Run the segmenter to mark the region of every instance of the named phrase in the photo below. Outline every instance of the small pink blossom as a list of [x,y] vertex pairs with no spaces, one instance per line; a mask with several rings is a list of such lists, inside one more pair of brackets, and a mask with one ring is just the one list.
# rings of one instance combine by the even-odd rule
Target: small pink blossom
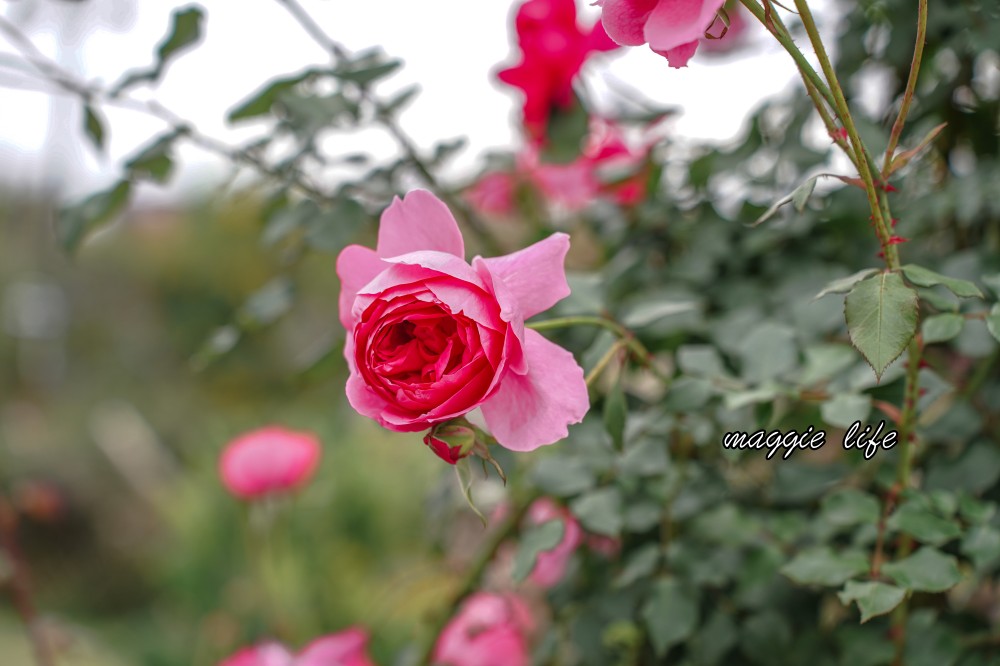
[[468,598],[457,615],[447,625],[437,639],[433,655],[433,663],[443,666],[528,666],[530,659],[528,636],[534,629],[534,621],[526,604],[514,594],[496,594],[480,592]]
[[359,627],[352,627],[337,633],[318,638],[308,645],[296,656],[284,646],[276,642],[266,642],[242,649],[219,664],[219,666],[375,666],[367,654],[368,633]]
[[265,495],[296,489],[308,482],[318,465],[321,449],[318,438],[310,433],[292,431],[279,426],[270,426],[243,434],[226,445],[219,462],[219,471],[223,484],[234,495],[242,499],[251,500]]
[[464,243],[456,221],[446,206],[429,192],[416,190],[393,202],[382,215],[376,250],[351,244],[337,258],[337,272],[341,280],[340,319],[348,333],[344,351],[350,371],[346,389],[349,402],[359,412],[393,431],[417,432],[462,416],[479,407],[492,436],[507,449],[524,452],[566,437],[568,424],[580,422],[590,405],[582,370],[571,354],[525,326],[524,320],[551,307],[569,294],[563,262],[570,245],[567,234],[557,233],[518,252],[496,258],[465,260]]
[[589,28],[581,29],[577,24],[576,0],[527,0],[519,6],[516,16],[515,27],[522,56],[520,63],[497,73],[499,80],[508,85],[522,89],[524,94],[523,123],[530,137],[537,143],[544,142],[549,117],[553,109],[569,107],[573,100],[572,83],[590,53],[617,49],[617,45],[608,38],[600,22]]
[[706,30],[711,26],[719,10],[725,4],[725,0],[599,0],[602,10],[602,23],[610,38],[620,45],[635,46],[647,43],[654,52],[665,57],[671,67],[679,68],[685,66],[694,54]]
[[535,501],[529,508],[527,516],[528,522],[534,525],[538,525],[554,520],[560,520],[564,527],[563,538],[553,549],[539,553],[534,568],[527,578],[540,587],[547,588],[554,586],[562,580],[571,557],[583,540],[583,532],[579,524],[569,511],[548,498],[542,498]]

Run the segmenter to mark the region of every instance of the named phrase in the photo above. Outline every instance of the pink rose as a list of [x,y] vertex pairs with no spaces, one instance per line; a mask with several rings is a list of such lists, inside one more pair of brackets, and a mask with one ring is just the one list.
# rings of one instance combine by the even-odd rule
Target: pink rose
[[725,0],[601,0],[603,25],[611,38],[620,45],[635,46],[647,43],[653,51],[667,58],[669,65],[676,68],[684,67],[696,51],[699,41],[713,22],[718,11],[725,4]]
[[514,594],[495,594],[482,592],[469,597],[463,605],[459,614],[450,621],[438,638],[433,655],[433,663],[445,666],[528,666],[530,659],[527,635],[533,630],[534,623],[527,605]]
[[569,294],[563,264],[570,238],[561,232],[513,254],[489,259],[474,257],[471,265],[464,260],[464,243],[456,222],[446,206],[429,192],[416,189],[401,200],[395,199],[382,215],[376,250],[354,245],[345,248],[337,259],[337,272],[341,279],[340,319],[348,333],[344,352],[351,372],[346,387],[349,403],[361,414],[376,419],[383,427],[402,432],[420,431],[480,408],[488,428],[499,443],[512,450],[527,451],[566,437],[568,425],[581,421],[589,406],[582,370],[571,354],[524,325],[524,320],[545,310]]
[[544,141],[548,121],[552,108],[568,108],[573,102],[572,82],[591,53],[613,50],[619,47],[610,40],[599,22],[590,28],[582,29],[577,24],[576,0],[527,0],[518,7],[515,22],[518,43],[523,55],[518,65],[500,71],[497,76],[501,82],[524,91],[523,120],[525,128],[532,139],[539,143]]
[[562,539],[553,549],[539,553],[534,568],[529,575],[528,579],[540,587],[547,588],[552,587],[562,580],[571,557],[583,540],[583,532],[579,524],[569,511],[547,498],[537,499],[529,508],[527,516],[529,524],[538,525],[554,520],[560,520],[565,528]]
[[367,654],[368,633],[361,628],[353,627],[343,631],[316,639],[308,645],[296,656],[278,642],[267,642],[243,649],[222,662],[218,666],[375,666]]
[[270,426],[246,433],[228,443],[222,453],[219,464],[220,476],[225,487],[234,495],[242,499],[250,500],[269,494],[296,489],[308,482],[318,465],[321,449],[318,438],[310,433],[292,431],[279,426]]

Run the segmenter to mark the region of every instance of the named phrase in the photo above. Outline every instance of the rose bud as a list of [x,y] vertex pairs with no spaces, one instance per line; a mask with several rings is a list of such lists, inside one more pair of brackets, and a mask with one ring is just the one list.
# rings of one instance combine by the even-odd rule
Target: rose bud
[[435,426],[424,438],[424,442],[436,455],[450,464],[454,465],[461,459],[471,454],[476,443],[476,433],[471,427],[457,423],[451,422]]

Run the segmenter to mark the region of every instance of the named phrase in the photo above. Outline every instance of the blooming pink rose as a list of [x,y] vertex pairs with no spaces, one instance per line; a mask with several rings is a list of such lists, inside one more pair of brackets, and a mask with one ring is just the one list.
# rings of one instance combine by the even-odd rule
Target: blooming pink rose
[[478,407],[494,438],[507,449],[527,451],[566,437],[568,424],[581,421],[589,406],[582,370],[570,353],[523,325],[525,319],[545,310],[569,294],[563,264],[570,238],[561,232],[513,254],[487,259],[475,256],[471,265],[464,260],[464,243],[456,222],[446,206],[429,192],[416,190],[393,202],[382,215],[376,250],[351,244],[340,253],[336,268],[341,280],[340,319],[348,333],[344,351],[350,371],[346,391],[352,407],[392,430],[411,433],[459,417]]
[[526,604],[514,594],[494,594],[481,592],[470,597],[465,601],[459,614],[450,621],[439,636],[433,652],[433,663],[445,666],[528,666],[530,659],[527,635],[534,629],[534,621]]
[[310,433],[292,431],[279,426],[270,426],[243,434],[226,445],[220,458],[219,469],[223,484],[234,496],[249,500],[268,494],[295,489],[307,483],[318,465],[321,449],[318,438]]
[[583,540],[583,532],[579,524],[569,511],[547,498],[540,498],[529,507],[527,518],[530,524],[538,525],[554,520],[559,520],[563,523],[564,531],[562,539],[553,549],[539,553],[535,566],[529,575],[529,580],[541,587],[548,588],[557,584],[564,576],[570,558]]
[[498,73],[498,78],[506,84],[520,88],[524,91],[523,122],[528,134],[540,144],[544,139],[550,113],[553,108],[568,108],[573,101],[572,82],[590,53],[615,49],[618,45],[610,40],[599,21],[591,29],[582,29],[578,26],[575,0],[528,0],[520,5],[515,21],[518,43],[523,54],[521,62]]
[[699,41],[713,22],[718,11],[725,4],[725,0],[600,0],[603,25],[611,39],[622,45],[635,46],[647,43],[653,51],[667,58],[669,65],[676,68],[684,67],[696,51]]
[[267,642],[244,648],[219,664],[219,666],[375,666],[367,654],[368,633],[361,628],[353,627],[343,631],[316,639],[295,656],[284,646],[275,642]]

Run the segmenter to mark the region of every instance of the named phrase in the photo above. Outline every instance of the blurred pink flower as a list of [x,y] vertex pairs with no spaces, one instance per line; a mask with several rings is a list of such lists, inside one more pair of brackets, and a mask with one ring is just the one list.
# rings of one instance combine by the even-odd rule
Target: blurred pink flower
[[684,67],[695,52],[705,32],[712,24],[719,9],[725,4],[725,0],[597,0],[602,8],[602,24],[611,38],[620,45],[635,46],[647,43],[654,52],[667,58],[669,66],[677,68]]
[[569,511],[548,498],[539,498],[529,508],[527,516],[529,524],[538,525],[554,520],[559,520],[563,523],[564,531],[562,540],[553,549],[539,553],[534,568],[527,578],[540,587],[549,588],[560,582],[564,576],[570,558],[583,540],[583,532],[579,524]]
[[525,0],[518,9],[515,21],[518,44],[522,52],[522,59],[517,65],[500,71],[497,75],[502,82],[521,89],[525,96],[523,108],[523,123],[530,137],[538,143],[544,142],[549,116],[553,108],[568,108],[573,101],[572,82],[590,53],[612,50],[619,47],[607,35],[599,21],[589,29],[581,29],[577,23],[576,0]]
[[242,499],[251,500],[265,495],[296,489],[308,482],[318,465],[321,449],[318,438],[310,433],[292,431],[279,426],[269,426],[243,434],[227,444],[220,458],[219,469],[223,484],[234,495]]
[[296,656],[281,644],[274,642],[267,642],[244,648],[219,664],[219,666],[375,666],[367,654],[368,633],[359,627],[352,627],[337,633],[318,638],[308,645]]
[[466,198],[475,209],[485,214],[508,215],[513,212],[516,186],[514,177],[510,172],[494,171],[485,174],[471,187],[465,193]]
[[433,663],[445,666],[528,666],[530,660],[528,636],[534,629],[534,621],[526,604],[518,597],[512,594],[497,594],[481,592],[468,598],[457,615],[447,625],[438,638],[433,655]]
[[563,265],[570,238],[560,232],[510,255],[487,259],[475,257],[471,265],[464,260],[464,242],[454,217],[443,203],[427,191],[416,190],[395,201],[382,214],[376,250],[351,244],[337,258],[337,272],[341,280],[340,319],[348,333],[344,352],[351,372],[346,387],[349,402],[358,412],[397,432],[416,432],[457,418],[479,407],[491,434],[506,448],[524,452],[566,437],[568,424],[580,422],[590,406],[583,371],[570,353],[524,325],[525,319],[543,311],[570,294]]

